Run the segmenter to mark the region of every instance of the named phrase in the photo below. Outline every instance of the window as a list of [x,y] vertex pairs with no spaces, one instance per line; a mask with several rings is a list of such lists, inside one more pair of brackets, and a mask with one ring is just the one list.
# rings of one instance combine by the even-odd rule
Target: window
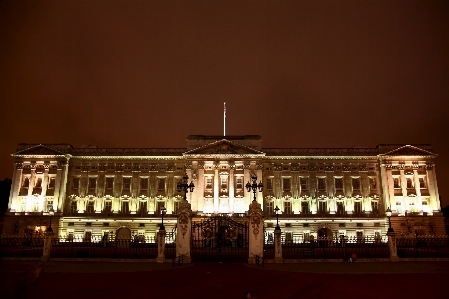
[[79,179],[78,177],[74,177],[73,180],[73,182],[72,186],[73,184],[73,189],[75,190],[79,188]]
[[84,241],[86,242],[90,242],[92,238],[92,232],[90,231],[85,231],[84,237]]
[[308,242],[310,239],[310,233],[308,232],[304,232],[303,237],[304,241]]
[[337,190],[341,190],[343,189],[343,185],[342,178],[335,178],[335,189]]
[[337,202],[337,209],[336,213],[339,215],[343,215],[344,213],[344,206],[343,202]]
[[424,178],[419,178],[419,182],[420,186],[421,189],[425,189],[426,187],[425,181]]
[[38,178],[36,182],[35,188],[41,188],[42,186],[42,178]]
[[131,178],[129,177],[124,177],[123,180],[123,189],[126,190],[130,190],[131,180]]
[[308,179],[306,178],[300,178],[301,191],[302,190],[307,190],[308,188]]
[[291,202],[284,202],[284,214],[291,214]]
[[326,189],[325,178],[318,178],[318,190],[323,191],[327,190]]
[[95,189],[96,187],[96,178],[92,177],[93,178],[89,178],[89,189]]
[[308,202],[305,201],[301,203],[301,213],[304,214],[309,214],[309,206]]
[[352,185],[354,190],[359,190],[360,188],[360,179],[358,178],[352,178]]
[[318,208],[320,213],[326,213],[327,209],[327,202],[325,201],[319,201],[319,205]]
[[237,177],[236,180],[236,189],[243,189],[243,178],[241,177]]
[[396,208],[397,212],[401,214],[402,212],[402,206],[400,201],[397,201],[396,204]]
[[407,185],[407,189],[412,189],[413,187],[412,179],[410,178],[406,178]]
[[89,201],[87,205],[87,213],[94,213],[94,201]]
[[371,208],[373,213],[378,213],[378,202],[376,201],[372,201],[371,204]]
[[272,190],[273,188],[272,179],[270,178],[266,180],[266,189],[268,190]]
[[290,178],[283,178],[283,190],[285,191],[289,191],[290,189]]
[[356,234],[357,239],[359,240],[363,239],[363,231],[357,231]]
[[108,200],[110,201],[105,201],[105,212],[109,213],[112,212],[112,201]]
[[48,188],[50,189],[54,189],[55,187],[55,178],[53,177],[49,179],[49,181]]
[[107,177],[106,180],[106,189],[110,190],[113,189],[113,185],[114,179],[113,177]]
[[362,212],[362,203],[360,202],[355,202],[354,205],[354,213],[357,214],[361,214]]
[[49,212],[53,207],[53,201],[47,201],[46,207],[46,211]]
[[223,177],[222,179],[221,177],[221,189],[227,189],[227,178]]
[[159,178],[158,183],[158,190],[161,191],[165,191],[165,178]]
[[140,183],[140,189],[143,190],[147,190],[148,188],[148,178],[141,178]]
[[147,202],[145,201],[141,201],[139,204],[139,210],[141,214],[142,214],[146,213],[147,209]]
[[128,214],[129,212],[129,202],[127,201],[123,201],[122,204],[122,214]]
[[275,204],[271,201],[269,202],[267,202],[266,207],[266,214],[271,215],[269,214],[273,214],[274,209],[273,208],[273,204]]
[[394,184],[394,188],[397,189],[401,188],[400,183],[400,182],[399,178],[394,178],[393,180]]
[[376,178],[370,177],[369,180],[370,189],[372,190],[376,190],[377,188]]
[[212,189],[212,178],[210,177],[206,177],[205,180],[206,180],[206,184],[204,185],[206,185],[206,189]]
[[29,187],[29,178],[27,177],[25,177],[23,181],[22,187],[27,188]]
[[76,213],[77,211],[77,203],[76,201],[72,201],[70,207],[70,212],[72,213]]

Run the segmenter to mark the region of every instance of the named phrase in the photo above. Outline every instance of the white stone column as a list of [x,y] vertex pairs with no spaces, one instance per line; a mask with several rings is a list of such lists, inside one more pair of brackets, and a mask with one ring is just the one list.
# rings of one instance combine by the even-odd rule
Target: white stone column
[[402,201],[401,203],[404,207],[404,212],[410,210],[409,207],[409,202],[407,198],[407,180],[403,169],[400,169],[400,176],[402,195]]
[[428,182],[428,189],[430,194],[429,203],[429,207],[431,211],[436,212],[440,211],[441,209],[437,184],[434,166],[433,164],[427,164],[426,166],[427,170]]
[[249,205],[249,215],[250,219],[249,224],[249,251],[248,264],[256,264],[256,257],[263,258],[264,234],[263,228],[263,224],[264,220],[263,219],[261,206],[258,202],[254,201]]
[[[263,164],[262,167],[258,164],[256,169],[257,183],[258,184],[263,181],[263,176],[262,174]],[[263,211],[263,192],[261,192],[257,191],[257,196],[256,194],[257,202],[261,204],[261,208]]]
[[243,181],[244,189],[244,203],[243,201],[244,206],[249,206],[253,199],[253,195],[251,190],[250,192],[247,191],[245,186],[247,182],[250,182],[250,184],[252,183],[251,180],[251,172],[250,165],[248,164],[244,164],[244,183]]
[[423,210],[422,209],[422,201],[420,185],[418,172],[415,168],[415,170],[413,170],[414,174],[413,177],[415,190],[418,202],[417,205],[417,209],[420,214],[422,214]]
[[164,230],[159,230],[157,237],[158,243],[158,255],[156,259],[156,262],[159,263],[164,263],[165,261],[165,243],[166,231]]
[[205,183],[204,168],[204,163],[202,162],[198,162],[198,166],[197,185],[196,191],[197,201],[197,205],[198,211],[200,211],[204,213],[205,204],[204,199]]
[[[15,162],[15,170],[13,174],[12,182],[9,200],[8,207],[9,212],[14,212],[20,209],[20,202],[18,201],[18,197],[21,186],[22,173],[23,171],[22,163]],[[29,189],[31,189],[32,188],[30,182],[29,185]]]
[[230,165],[229,176],[229,211],[230,213],[234,213],[234,206],[235,196],[234,169],[235,165],[231,164],[233,165]]
[[183,200],[179,205],[178,214],[177,224],[176,245],[176,256],[183,256],[184,263],[191,263],[191,257],[190,253],[191,245],[191,206],[188,202]]
[[52,240],[54,233],[52,232],[46,232],[44,238],[43,254],[41,258],[42,261],[47,261],[50,259],[51,253],[52,244]]
[[278,226],[274,231],[275,250],[274,261],[276,263],[283,263],[282,251],[281,236],[281,230]]
[[388,238],[388,242],[390,253],[390,260],[393,261],[397,261],[398,259],[397,253],[397,249],[396,234],[393,232],[388,232],[387,234]]
[[215,168],[214,173],[214,213],[218,213],[219,211],[219,183],[220,185],[219,178],[219,165],[215,164],[214,167]]

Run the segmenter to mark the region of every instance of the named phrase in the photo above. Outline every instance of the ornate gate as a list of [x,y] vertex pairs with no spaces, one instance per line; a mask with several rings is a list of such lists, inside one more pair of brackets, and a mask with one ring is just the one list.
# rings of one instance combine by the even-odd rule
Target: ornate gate
[[237,221],[227,216],[214,216],[204,221],[196,223],[192,222],[191,247],[191,251],[192,261],[197,262],[247,262],[248,256],[248,224],[245,218]]

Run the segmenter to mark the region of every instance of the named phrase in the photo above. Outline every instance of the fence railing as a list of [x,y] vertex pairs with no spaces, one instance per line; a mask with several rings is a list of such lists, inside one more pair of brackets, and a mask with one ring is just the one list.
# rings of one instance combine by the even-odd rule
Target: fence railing
[[44,238],[40,236],[4,236],[0,237],[0,257],[41,257],[43,253],[44,242]]
[[449,236],[410,236],[398,237],[396,242],[397,246],[397,252],[399,258],[449,258]]

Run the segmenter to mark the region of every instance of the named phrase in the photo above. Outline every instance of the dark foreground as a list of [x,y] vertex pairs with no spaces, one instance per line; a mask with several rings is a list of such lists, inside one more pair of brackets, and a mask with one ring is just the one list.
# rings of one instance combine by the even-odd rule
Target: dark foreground
[[243,298],[245,290],[251,290],[256,299],[265,298],[300,298],[353,299],[406,298],[444,298],[449,295],[449,262],[408,262],[386,263],[347,263],[285,264],[280,265],[268,264],[263,268],[250,266],[243,264],[195,264],[172,268],[170,264],[139,263],[61,262],[49,262],[45,264],[31,261],[0,261],[0,298],[62,298],[66,299],[105,298],[196,298]]

